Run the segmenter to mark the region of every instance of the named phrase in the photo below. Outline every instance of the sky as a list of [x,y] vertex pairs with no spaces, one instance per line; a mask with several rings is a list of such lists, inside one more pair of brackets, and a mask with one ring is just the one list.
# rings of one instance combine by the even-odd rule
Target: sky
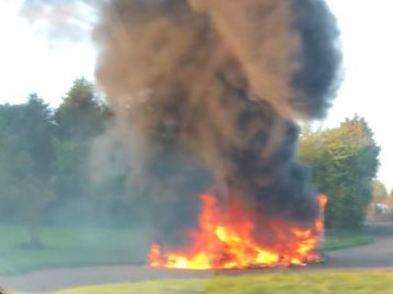
[[[341,121],[356,114],[365,117],[373,130],[377,142],[382,148],[379,178],[391,190],[393,186],[393,116],[392,108],[393,90],[393,66],[393,0],[326,0],[337,17],[341,33],[341,39],[344,57],[345,78],[333,106],[325,120],[316,124],[322,127],[337,127]],[[19,11],[22,0],[0,0],[0,35],[2,39],[0,49],[0,103],[20,103],[25,101],[28,94],[35,92],[53,106],[59,104],[74,80],[82,76],[94,82],[94,73],[96,54],[94,47],[88,39],[79,42],[63,41],[50,41],[44,33],[19,15]]]
[[93,45],[88,42],[50,42],[39,26],[34,26],[19,14],[22,0],[0,0],[0,34],[1,38],[0,53],[0,102],[19,103],[25,101],[28,94],[34,92],[38,93],[41,97],[55,106],[61,102],[61,98],[71,86],[75,79],[83,76],[92,81],[94,80],[94,73],[96,54]]
[[347,117],[357,114],[365,118],[374,132],[377,143],[381,146],[382,150],[380,158],[382,163],[379,172],[379,179],[391,190],[393,186],[393,83],[393,19],[392,15],[393,7],[393,1],[389,0],[327,0],[336,16],[340,27],[344,58],[345,79],[327,119],[320,125],[328,127],[336,126]]

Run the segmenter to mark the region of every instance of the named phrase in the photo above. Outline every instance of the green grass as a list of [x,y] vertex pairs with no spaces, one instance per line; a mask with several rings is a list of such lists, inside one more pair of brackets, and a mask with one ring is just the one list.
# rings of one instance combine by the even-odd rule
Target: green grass
[[352,233],[341,233],[331,234],[327,235],[326,239],[323,245],[323,249],[327,251],[331,251],[358,246],[369,244],[373,242],[373,238],[372,237],[360,232],[361,233],[356,233],[350,232]]
[[271,294],[292,293],[296,294],[321,293],[362,293],[366,294],[373,293],[393,293],[393,272],[381,271],[376,270],[372,271],[308,271],[293,273],[275,273],[230,277],[219,276],[204,280],[175,280],[153,281],[137,283],[91,287],[79,288],[61,291],[55,294],[130,294],[134,293],[155,294],[205,293],[228,294],[260,294],[267,293]]
[[[113,230],[108,229],[68,228],[61,228],[47,227],[42,229],[40,235],[45,247],[43,250],[32,250],[22,249],[21,245],[27,242],[28,236],[24,227],[20,226],[0,225],[0,275],[16,275],[27,272],[42,269],[65,267],[77,267],[101,265],[116,265],[138,263],[144,263],[149,246],[151,234],[148,230],[136,229]],[[369,237],[361,234],[344,234],[328,236],[324,245],[324,250],[332,250],[361,245],[369,243],[373,240]]]
[[128,229],[120,230],[98,229],[86,228],[82,229],[68,228],[54,228],[48,227],[42,229],[40,235],[45,247],[43,250],[34,250],[22,249],[21,245],[27,242],[28,238],[26,230],[20,226],[0,225],[0,275],[15,275],[30,271],[41,269],[61,267],[75,267],[99,265],[115,265],[144,262],[149,243],[148,238],[149,232],[140,230],[139,231]]

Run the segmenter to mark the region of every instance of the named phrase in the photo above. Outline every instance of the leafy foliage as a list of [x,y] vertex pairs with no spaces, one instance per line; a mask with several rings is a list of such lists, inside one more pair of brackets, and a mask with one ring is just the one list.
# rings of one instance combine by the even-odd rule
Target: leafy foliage
[[94,87],[84,79],[78,79],[74,84],[61,105],[54,111],[35,94],[31,95],[26,103],[18,105],[0,105],[0,220],[8,222],[25,223],[31,236],[30,245],[35,246],[40,245],[39,234],[39,226],[43,223],[53,220],[53,216],[59,212],[55,207],[66,207],[71,204],[75,207],[81,206],[81,199],[89,198],[88,172],[88,157],[90,141],[104,131],[106,108],[101,104],[94,91]]
[[14,219],[28,224],[30,229],[30,246],[38,246],[40,242],[37,234],[38,226],[41,220],[43,211],[50,200],[54,198],[52,186],[53,180],[52,176],[53,168],[52,164],[54,155],[51,140],[54,125],[51,119],[51,112],[45,103],[35,95],[31,95],[27,103],[20,105],[4,105],[0,107],[0,132],[1,142],[0,165],[0,194],[2,199],[1,212],[1,217],[7,219]]
[[379,163],[378,157],[380,149],[374,141],[372,132],[363,118],[356,116],[352,119],[348,119],[340,125],[340,127],[308,134],[302,137],[300,149],[300,157],[302,161],[312,166],[313,170],[313,180],[320,192],[325,193],[329,196],[329,202],[326,219],[327,227],[334,229],[360,229],[363,225],[366,209],[371,200],[372,192],[372,181],[376,174]]
[[[39,242],[39,227],[45,224],[82,224],[129,225],[137,220],[151,223],[151,219],[156,219],[161,232],[166,233],[166,226],[180,219],[186,220],[194,219],[186,216],[197,214],[199,200],[195,197],[195,205],[190,206],[185,197],[177,197],[172,188],[176,187],[178,194],[184,196],[191,194],[197,195],[209,180],[202,167],[197,167],[192,158],[181,156],[181,150],[158,150],[154,158],[144,158],[153,172],[149,178],[139,175],[127,161],[130,151],[114,142],[104,147],[109,158],[103,163],[107,168],[104,179],[92,181],[90,160],[91,146],[98,143],[110,117],[110,112],[95,91],[94,86],[82,78],[76,81],[58,108],[53,110],[36,95],[31,95],[26,103],[18,105],[0,105],[0,222],[24,223],[30,234],[31,244]],[[327,216],[328,228],[361,228],[365,209],[370,201],[372,188],[375,194],[388,195],[383,185],[373,180],[377,171],[379,149],[374,142],[371,130],[362,118],[356,117],[343,123],[339,128],[314,133],[309,130],[302,138],[300,149],[300,158],[313,167],[314,182],[320,191],[329,195],[330,199]],[[151,177],[157,177],[162,185],[151,187]],[[146,207],[154,207],[155,215],[145,214]],[[176,209],[176,214],[166,213]]]
[[54,116],[57,124],[58,125],[57,132],[58,137],[69,139],[75,141],[87,141],[92,138],[103,132],[104,128],[104,119],[105,108],[95,92],[94,86],[83,78],[82,78],[75,81],[73,86],[67,94],[62,103],[56,111]]
[[374,180],[372,183],[372,197],[375,202],[386,199],[387,198],[390,196],[385,186],[382,182],[378,180]]
[[[55,154],[55,176],[54,183],[56,194],[58,198],[53,204],[51,211],[49,213],[49,219],[53,222],[69,222],[73,220],[70,217],[72,210],[78,215],[87,214],[84,203],[90,199],[89,162],[89,157],[90,145],[93,139],[104,131],[105,127],[105,123],[106,109],[103,105],[95,92],[93,85],[82,78],[75,81],[73,86],[64,99],[62,104],[57,108],[54,114],[54,120],[56,124],[56,131],[52,141]],[[78,217],[73,221],[82,221]],[[57,209],[59,206],[61,210]]]

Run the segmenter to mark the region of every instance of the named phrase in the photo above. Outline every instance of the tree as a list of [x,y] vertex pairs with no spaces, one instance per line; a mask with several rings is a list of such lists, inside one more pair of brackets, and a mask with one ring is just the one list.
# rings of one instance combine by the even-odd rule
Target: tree
[[333,229],[361,229],[366,213],[367,207],[371,201],[372,193],[372,180],[375,178],[379,162],[378,158],[380,149],[374,141],[372,132],[363,118],[356,116],[352,119],[348,119],[337,128],[321,131],[303,136],[300,145],[300,159],[311,166],[313,170],[313,182],[320,191],[328,195],[330,199],[327,212],[326,221],[327,227]]
[[[71,219],[69,215],[87,215],[81,210],[84,203],[89,200],[89,192],[91,189],[91,184],[89,180],[89,152],[93,139],[104,131],[107,109],[100,101],[94,90],[94,86],[83,78],[75,81],[72,87],[67,94],[62,103],[55,112],[56,136],[54,140],[55,160],[55,190],[58,198],[50,214],[50,219],[57,218],[57,221],[66,221]],[[62,208],[61,214],[65,217],[62,220],[58,216],[58,207]]]
[[74,141],[78,141],[83,142],[103,132],[105,123],[105,113],[106,109],[95,93],[94,86],[85,79],[82,78],[75,81],[72,87],[55,113],[55,120],[58,127],[57,129],[58,137],[65,139],[70,139]]
[[372,183],[372,198],[377,202],[380,200],[386,199],[389,196],[387,190],[385,186],[382,182],[378,180],[374,180]]
[[10,208],[15,214],[16,218],[20,221],[24,221],[29,229],[30,238],[29,247],[37,247],[41,246],[38,231],[39,225],[42,219],[44,210],[49,201],[54,197],[52,189],[52,171],[53,155],[52,135],[54,125],[52,119],[52,113],[47,105],[39,98],[33,94],[29,98],[27,103],[19,105],[5,105],[0,108],[0,121],[1,155],[0,159],[1,163],[1,193],[5,201],[6,205],[5,209]]

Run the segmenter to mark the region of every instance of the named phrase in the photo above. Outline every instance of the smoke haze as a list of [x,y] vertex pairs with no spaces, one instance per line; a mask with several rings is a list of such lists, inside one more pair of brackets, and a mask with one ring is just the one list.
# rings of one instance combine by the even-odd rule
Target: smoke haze
[[[322,118],[330,106],[338,85],[341,59],[338,43],[339,34],[335,20],[324,1],[318,0],[138,0],[86,1],[32,1],[26,1],[25,15],[32,19],[44,16],[52,21],[55,34],[69,32],[76,40],[81,31],[74,26],[82,4],[95,8],[100,18],[94,29],[94,39],[99,51],[97,78],[99,86],[108,96],[108,103],[114,114],[110,129],[102,140],[106,143],[94,151],[102,157],[95,161],[94,173],[98,174],[107,167],[105,155],[112,152],[110,140],[122,143],[124,149],[134,150],[126,165],[132,166],[130,174],[143,185],[159,187],[154,192],[156,198],[166,198],[165,194],[179,195],[176,201],[185,201],[184,207],[194,207],[195,198],[187,196],[212,187],[223,198],[242,197],[259,213],[270,216],[290,218],[306,223],[315,217],[317,210],[315,192],[309,183],[309,169],[294,162],[299,134],[296,121]],[[191,182],[196,173],[209,175],[195,185]],[[179,175],[192,179],[179,185]],[[186,208],[185,216],[191,208]]]
[[[334,18],[323,1],[307,0],[184,1],[180,0],[154,1],[118,1],[109,2],[103,10],[104,15],[94,34],[100,51],[97,73],[99,83],[110,98],[110,103],[119,119],[134,127],[145,146],[143,150],[147,154],[158,154],[164,150],[182,149],[192,157],[202,159],[223,197],[245,197],[257,212],[305,221],[316,215],[315,192],[309,184],[309,170],[294,162],[299,130],[295,119],[311,119],[324,117],[336,90],[341,58],[337,42],[338,32]],[[147,174],[152,173],[148,166],[142,164]],[[149,178],[153,185],[159,180]]]

